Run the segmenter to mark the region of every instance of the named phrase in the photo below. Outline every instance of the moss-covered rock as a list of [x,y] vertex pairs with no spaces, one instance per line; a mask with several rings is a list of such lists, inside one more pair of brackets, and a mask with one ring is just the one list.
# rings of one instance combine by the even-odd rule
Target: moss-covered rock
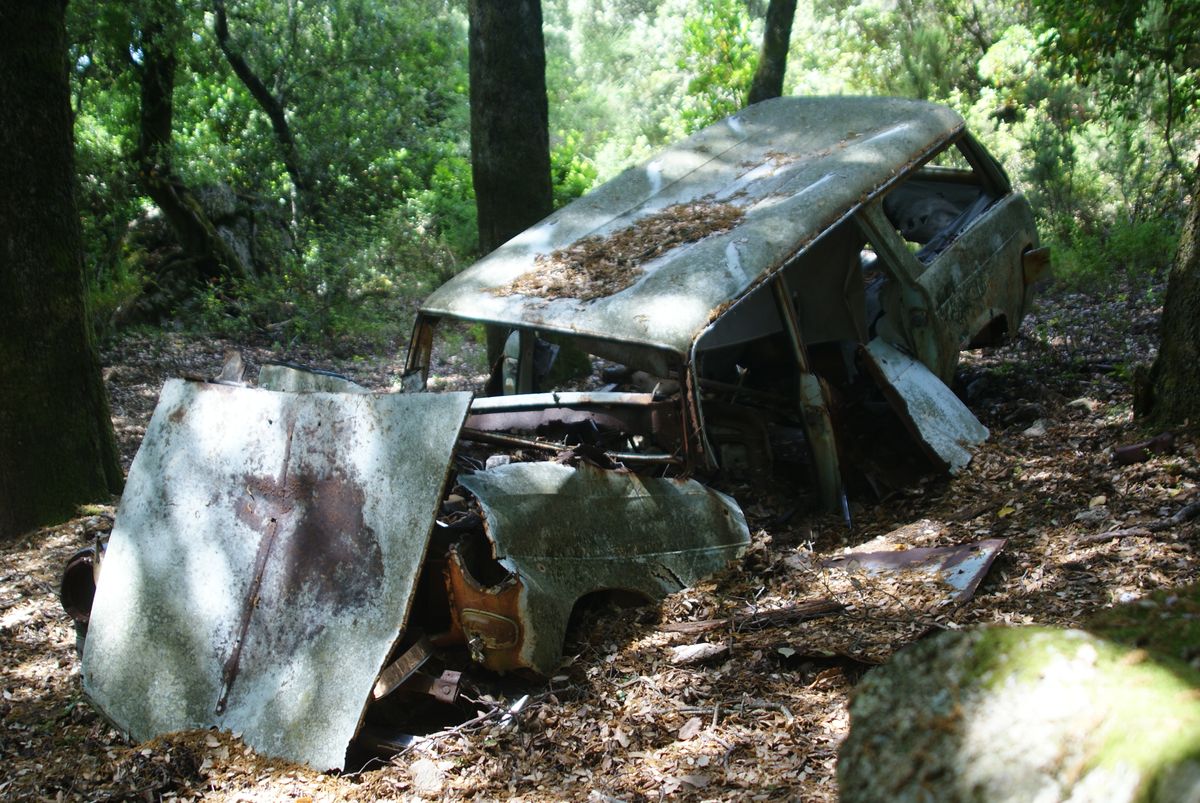
[[943,634],[910,647],[864,678],[851,703],[851,731],[841,750],[838,773],[843,801],[1200,801],[1200,674],[1179,661],[1162,662],[1145,649],[1131,648],[1082,631],[1035,628],[986,628]]

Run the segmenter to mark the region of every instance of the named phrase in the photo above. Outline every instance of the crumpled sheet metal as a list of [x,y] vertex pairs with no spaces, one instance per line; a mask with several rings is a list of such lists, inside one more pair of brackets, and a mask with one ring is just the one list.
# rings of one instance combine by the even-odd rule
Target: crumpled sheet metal
[[959,545],[865,552],[853,552],[824,560],[823,565],[845,568],[857,567],[872,573],[895,571],[927,571],[955,590],[948,597],[959,604],[970,599],[1006,542],[1004,538],[993,538]]
[[83,659],[83,688],[106,718],[138,740],[181,729],[215,726],[237,732],[256,750],[323,769],[341,768],[378,674],[404,626],[470,393],[403,395],[288,393],[171,380],[167,383],[130,472],[97,591]]
[[520,662],[539,672],[550,675],[559,665],[567,623],[574,603],[587,593],[603,590],[628,590],[656,599],[689,586],[714,573],[743,552],[751,539],[744,515],[734,500],[693,480],[642,477],[632,473],[606,470],[582,462],[577,469],[551,462],[515,463],[459,477],[459,483],[478,498],[497,559],[518,577],[521,593],[518,605],[521,615]]
[[950,473],[955,474],[969,463],[973,455],[973,449],[987,439],[989,431],[948,387],[922,363],[877,337],[865,347],[866,364],[893,408],[929,457]]

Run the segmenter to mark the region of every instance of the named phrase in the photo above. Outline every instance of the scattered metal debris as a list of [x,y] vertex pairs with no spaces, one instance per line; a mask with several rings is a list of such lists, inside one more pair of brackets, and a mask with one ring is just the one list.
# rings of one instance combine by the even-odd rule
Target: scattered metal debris
[[466,415],[470,395],[293,394],[171,380],[165,386],[128,480],[96,593],[83,655],[83,689],[95,706],[136,740],[184,728],[215,726],[237,731],[256,749],[323,768],[340,768],[382,667],[405,625],[459,429]]
[[1153,438],[1139,442],[1118,447],[1114,449],[1114,461],[1120,465],[1131,465],[1147,461],[1154,456],[1173,453],[1175,438],[1172,432],[1163,432]]
[[863,552],[851,552],[828,559],[823,562],[825,566],[864,570],[871,574],[898,571],[924,573],[953,589],[949,598],[960,605],[972,596],[1007,539],[993,538],[976,542],[944,547],[932,547]]
[[629,591],[651,600],[685,588],[718,570],[744,549],[750,538],[745,518],[733,500],[692,480],[655,478],[601,469],[582,461],[577,469],[549,462],[511,464],[458,478],[480,503],[495,559],[510,575],[489,588],[472,577],[457,551],[448,569],[452,591],[452,614],[466,641],[481,640],[481,664],[496,670],[528,667],[548,675],[557,667],[570,613],[576,602],[592,592]]

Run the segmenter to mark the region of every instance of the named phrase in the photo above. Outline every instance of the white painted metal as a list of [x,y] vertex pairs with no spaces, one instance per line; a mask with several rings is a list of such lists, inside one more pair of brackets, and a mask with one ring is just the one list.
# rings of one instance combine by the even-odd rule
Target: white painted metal
[[885,382],[883,389],[893,407],[931,457],[943,463],[950,473],[955,474],[969,463],[973,449],[987,439],[989,431],[954,393],[923,364],[877,337],[867,345],[866,351],[876,370],[876,376]]
[[83,660],[84,692],[109,719],[137,740],[186,728],[215,726],[238,732],[258,751],[323,768],[340,768],[378,674],[405,623],[458,434],[471,401],[468,393],[405,395],[289,393],[172,380],[167,383],[130,472],[96,594]]
[[[646,164],[629,170],[528,229],[435,291],[421,308],[424,313],[570,333],[605,340],[648,345],[687,355],[693,340],[729,301],[737,298],[915,162],[954,136],[964,126],[960,115],[943,106],[905,99],[839,97],[835,98],[780,98],[756,104],[664,151]],[[613,234],[678,203],[734,204],[745,212],[738,227],[674,249],[640,266],[637,282],[620,292],[588,301],[570,298],[550,299],[503,293],[515,279],[538,268],[538,259],[589,236]]]

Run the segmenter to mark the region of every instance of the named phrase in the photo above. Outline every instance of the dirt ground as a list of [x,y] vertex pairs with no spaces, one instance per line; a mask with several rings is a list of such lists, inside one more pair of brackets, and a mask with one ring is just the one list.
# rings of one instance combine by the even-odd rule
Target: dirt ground
[[[1178,435],[1170,452],[1130,466],[1115,463],[1113,449],[1159,433],[1140,431],[1131,419],[1129,377],[1133,365],[1151,359],[1159,313],[1155,300],[1116,292],[1101,296],[1050,294],[1026,321],[1020,338],[1004,348],[963,355],[959,389],[993,435],[956,479],[930,479],[881,501],[856,501],[852,532],[836,517],[812,514],[779,488],[736,488],[756,536],[748,555],[719,576],[634,614],[597,611],[574,630],[560,675],[538,683],[470,674],[461,718],[471,723],[433,734],[388,763],[370,762],[360,771],[332,775],[257,756],[230,733],[191,732],[129,745],[82,699],[72,625],[59,606],[55,587],[65,558],[111,525],[114,507],[99,503],[76,519],[0,547],[0,641],[5,659],[0,674],[0,798],[12,800],[400,800],[413,798],[561,800],[836,800],[836,751],[848,728],[847,701],[858,677],[893,651],[932,630],[986,623],[1076,626],[1102,608],[1196,580],[1200,553],[1196,523],[1160,525],[1195,499],[1200,474],[1193,437]],[[126,466],[132,458],[165,377],[215,374],[227,349],[242,349],[252,365],[276,357],[342,372],[375,389],[395,383],[404,354],[348,359],[171,335],[126,336],[104,351],[105,374]],[[876,576],[824,561],[866,541],[877,547],[953,545],[993,538],[1007,540],[973,598],[962,604],[948,600],[946,587],[923,574]],[[450,384],[471,384],[476,359],[450,353],[437,368]]]

